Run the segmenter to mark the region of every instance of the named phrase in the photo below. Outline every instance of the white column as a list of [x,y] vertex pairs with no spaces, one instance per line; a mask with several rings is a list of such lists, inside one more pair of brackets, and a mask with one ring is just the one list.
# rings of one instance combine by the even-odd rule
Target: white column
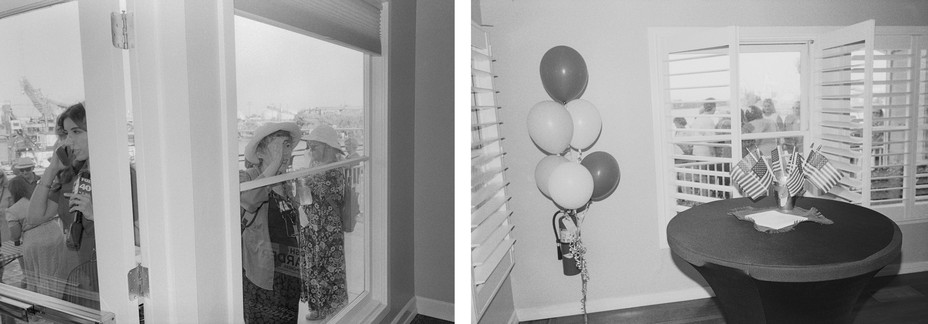
[[139,195],[143,256],[150,270],[151,296],[145,303],[146,320],[157,323],[242,322],[242,314],[237,171],[235,137],[234,78],[233,7],[232,0],[192,2],[173,1],[136,1],[129,4],[136,17],[136,48],[132,50],[133,78]]

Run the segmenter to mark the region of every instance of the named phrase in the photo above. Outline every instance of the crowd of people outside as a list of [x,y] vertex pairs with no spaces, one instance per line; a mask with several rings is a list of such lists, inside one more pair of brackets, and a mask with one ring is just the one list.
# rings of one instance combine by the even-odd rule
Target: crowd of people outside
[[[752,104],[740,110],[741,126],[741,134],[799,131],[801,127],[800,103],[795,101],[791,110],[784,118],[777,109],[773,99],[768,98],[760,101],[760,106]],[[713,98],[707,98],[698,112],[698,116],[694,117],[689,121],[683,117],[675,117],[673,121],[675,137],[700,136],[710,136],[728,133],[720,130],[730,130],[732,126],[731,117],[720,117],[716,115],[717,101]],[[731,145],[726,141],[721,141],[705,145],[677,143],[674,148],[675,155],[687,155],[707,157],[731,157]],[[797,149],[802,147],[801,137],[786,137],[781,140],[777,138],[759,138],[742,141],[742,156],[746,155],[748,151],[756,148],[767,154],[779,144],[784,144],[787,150]]]
[[[49,158],[49,165],[39,177],[34,171],[36,161],[27,157],[17,159],[12,166],[14,177],[7,182],[5,174],[1,180],[0,209],[5,230],[0,232],[0,242],[21,246],[21,256],[18,260],[22,275],[20,287],[52,297],[66,300],[87,307],[99,309],[93,209],[90,188],[89,157],[86,116],[83,104],[79,103],[70,107],[57,117],[55,130],[58,136],[54,154]],[[87,190],[75,190],[81,180]]]
[[[323,321],[346,305],[348,301],[344,239],[344,233],[351,230],[354,211],[346,210],[350,196],[350,181],[344,167],[330,169],[295,179],[240,192],[241,205],[244,312],[246,323],[298,323],[300,300],[308,304],[307,321]],[[248,167],[240,172],[240,183],[285,174],[293,162],[292,151],[301,140],[307,142],[308,167],[320,167],[343,160],[357,157],[357,141],[346,138],[343,151],[338,132],[329,125],[319,125],[304,138],[296,122],[268,122],[256,129],[244,152]]]
[[[247,323],[297,323],[300,300],[309,305],[307,320],[316,321],[326,320],[348,303],[344,234],[351,231],[358,212],[356,197],[350,188],[352,181],[349,167],[337,167],[294,179],[241,192],[242,267],[245,319]],[[93,205],[90,192],[76,189],[90,184],[89,157],[86,116],[83,104],[76,104],[63,112],[55,123],[60,142],[41,176],[34,174],[35,161],[29,158],[18,159],[12,166],[14,178],[0,177],[0,241],[22,247],[22,257],[17,259],[24,275],[19,287],[88,307],[99,309]],[[269,122],[259,127],[244,150],[249,166],[240,172],[240,183],[283,174],[291,167],[293,149],[302,141],[306,142],[307,167],[320,167],[347,159],[359,157],[356,139],[346,138],[343,147],[339,133],[329,125],[320,125],[305,136],[295,122]],[[133,171],[132,188],[136,188]]]

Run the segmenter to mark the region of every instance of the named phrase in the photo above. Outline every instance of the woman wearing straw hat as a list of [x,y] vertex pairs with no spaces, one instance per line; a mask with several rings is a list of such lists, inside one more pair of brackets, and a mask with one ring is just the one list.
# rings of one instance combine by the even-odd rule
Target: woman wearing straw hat
[[[302,300],[308,302],[309,308],[308,320],[322,320],[334,313],[347,303],[346,272],[345,268],[344,237],[342,230],[341,208],[344,202],[343,194],[346,183],[343,168],[336,168],[310,175],[300,180],[302,192],[311,191],[311,202],[303,201],[301,208],[303,242],[301,242],[301,253],[302,257],[301,272],[303,280]],[[341,160],[342,151],[339,144],[337,132],[330,126],[324,125],[315,128],[305,139],[308,143],[313,168]]]
[[[240,197],[242,229],[242,247],[244,316],[246,323],[297,323],[300,295],[299,253],[297,244],[299,224],[297,207],[298,203],[290,192],[288,184],[282,182],[241,192]],[[274,176],[285,172],[290,165],[292,150],[301,135],[299,127],[293,122],[266,123],[255,130],[254,135],[245,148],[245,158],[253,166],[240,172],[240,183]]]

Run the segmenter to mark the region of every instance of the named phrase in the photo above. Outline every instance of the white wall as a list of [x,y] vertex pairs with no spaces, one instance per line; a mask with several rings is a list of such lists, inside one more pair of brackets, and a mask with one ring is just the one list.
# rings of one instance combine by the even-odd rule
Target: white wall
[[415,293],[417,297],[437,302],[442,306],[436,309],[420,304],[418,308],[419,313],[438,318],[453,320],[454,286],[454,239],[454,184],[452,180],[454,161],[454,139],[452,130],[454,123],[453,66],[454,22],[453,1],[443,0],[417,1],[416,24],[415,118],[414,164],[415,168],[414,188],[415,254]]
[[[592,205],[583,228],[591,279],[588,294],[590,312],[706,296],[702,280],[691,267],[671,258],[669,249],[660,249],[656,213],[657,196],[653,178],[655,170],[651,113],[647,28],[674,26],[841,26],[875,18],[877,25],[928,25],[928,1],[831,1],[827,0],[787,1],[632,0],[622,1],[538,1],[484,0],[481,5],[483,23],[491,26],[500,94],[501,116],[510,171],[514,232],[516,239],[516,267],[513,273],[513,294],[520,321],[580,313],[580,277],[564,277],[556,254],[550,218],[557,208],[537,190],[533,177],[534,166],[545,155],[535,147],[528,135],[525,121],[530,108],[537,102],[549,99],[539,79],[539,62],[546,50],[558,45],[572,46],[584,57],[589,71],[589,84],[583,97],[598,107],[603,119],[603,132],[592,150],[609,152],[618,160],[622,173],[620,186],[611,197]],[[904,262],[928,261],[926,225],[904,225]]]

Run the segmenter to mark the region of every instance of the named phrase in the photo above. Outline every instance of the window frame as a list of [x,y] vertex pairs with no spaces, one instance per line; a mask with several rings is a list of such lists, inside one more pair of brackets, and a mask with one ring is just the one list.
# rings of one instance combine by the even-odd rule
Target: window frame
[[[41,312],[41,316],[51,320],[107,322],[117,317],[131,321],[138,321],[138,301],[129,297],[128,283],[122,280],[128,271],[136,266],[136,251],[134,245],[134,225],[132,219],[123,215],[132,215],[131,198],[126,192],[131,192],[129,171],[128,134],[126,124],[129,90],[125,83],[124,74],[129,68],[122,53],[112,46],[110,22],[106,15],[122,10],[118,0],[100,1],[80,1],[76,3],[80,30],[81,63],[84,83],[84,103],[95,108],[87,110],[88,138],[91,159],[95,162],[90,166],[91,174],[102,175],[93,178],[94,194],[112,199],[98,199],[94,205],[96,241],[108,244],[96,244],[98,278],[107,278],[99,281],[100,311],[21,289],[5,292],[3,297],[25,301]],[[0,13],[0,19],[70,2],[63,0],[31,1],[11,10]]]
[[[127,0],[129,12],[135,13],[136,48],[128,51],[132,67],[132,101],[135,114],[136,143],[147,142],[146,150],[137,152],[140,220],[143,264],[149,268],[151,291],[146,300],[145,319],[154,322],[221,321],[232,323],[243,323],[240,222],[238,218],[239,198],[235,67],[234,24],[235,8],[232,0],[225,0],[206,5]],[[347,323],[378,322],[386,316],[388,296],[387,193],[387,115],[387,23],[388,3],[384,3],[382,21],[384,56],[365,58],[365,106],[370,112],[366,121],[370,143],[365,143],[370,179],[366,191],[370,192],[369,209],[368,267],[365,271],[366,292],[329,321]],[[195,195],[209,191],[210,204],[199,202],[181,193],[192,190]],[[161,221],[165,214],[175,221]],[[179,122],[171,116],[183,116]]]
[[[672,131],[671,127],[663,122],[667,117],[662,93],[665,89],[660,52],[660,41],[668,36],[711,30],[706,27],[653,27],[648,29],[652,103],[652,124],[654,128],[654,137],[655,157],[659,162],[655,172],[657,198],[659,243],[660,248],[669,248],[666,238],[666,225],[672,217],[666,203],[673,191],[669,187],[672,176],[667,174],[666,167],[671,153],[668,144],[668,131]],[[809,27],[738,27],[738,44],[765,43],[784,43],[805,42],[813,44],[824,34],[844,27],[820,26]],[[802,66],[801,104],[803,116],[810,116],[803,121],[805,128],[799,132],[806,140],[820,139],[821,133],[815,125],[821,121],[815,115],[818,106],[813,107],[812,99],[818,96],[818,89],[814,86],[815,80],[813,73],[820,64],[815,60],[813,48],[809,48],[805,60],[810,63]],[[909,211],[903,214],[898,206],[889,205],[868,207],[885,214],[899,224],[919,223],[928,222],[928,200],[921,203],[910,203]],[[921,26],[913,27],[876,26],[874,36],[877,40],[880,36],[904,34],[921,36],[921,51],[927,47],[928,27]],[[921,95],[912,106],[925,107],[925,95]],[[916,123],[909,127],[914,135],[919,130],[925,130]],[[775,136],[792,136],[795,132],[777,132]],[[747,139],[767,136],[763,135],[750,135],[742,138]],[[919,61],[917,52],[914,60]],[[912,69],[918,74],[917,66]],[[917,154],[911,151],[910,155]]]

